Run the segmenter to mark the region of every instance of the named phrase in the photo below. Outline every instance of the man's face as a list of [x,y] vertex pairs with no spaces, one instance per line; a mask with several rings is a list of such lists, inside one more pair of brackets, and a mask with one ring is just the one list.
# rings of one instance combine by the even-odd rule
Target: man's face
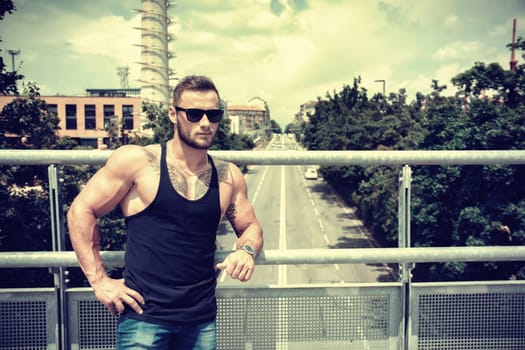
[[[209,121],[208,117],[205,113],[200,120],[196,122],[189,122],[185,111],[176,111],[173,105],[170,109],[170,119],[176,123],[177,131],[180,140],[186,145],[196,149],[207,149],[211,147],[219,126],[219,122],[213,123]],[[181,96],[180,100],[176,107],[187,109],[193,108],[205,110],[215,109],[219,109],[219,102],[217,94],[213,91],[185,91]]]

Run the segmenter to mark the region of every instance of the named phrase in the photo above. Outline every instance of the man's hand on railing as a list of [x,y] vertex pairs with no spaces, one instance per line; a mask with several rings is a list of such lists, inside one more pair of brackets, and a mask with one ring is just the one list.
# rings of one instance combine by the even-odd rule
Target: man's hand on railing
[[117,312],[122,313],[125,308],[125,304],[129,305],[134,311],[140,314],[142,313],[141,305],[144,305],[145,302],[142,296],[136,291],[128,287],[124,283],[124,279],[112,279],[108,277],[102,279],[92,286],[96,297],[101,303],[107,307],[111,314],[115,316]]
[[216,265],[216,268],[220,270],[225,270],[227,274],[231,276],[231,278],[239,280],[243,282],[247,282],[251,277],[253,273],[255,266],[254,257],[250,255],[242,250],[238,250],[232,253],[231,253],[221,262]]

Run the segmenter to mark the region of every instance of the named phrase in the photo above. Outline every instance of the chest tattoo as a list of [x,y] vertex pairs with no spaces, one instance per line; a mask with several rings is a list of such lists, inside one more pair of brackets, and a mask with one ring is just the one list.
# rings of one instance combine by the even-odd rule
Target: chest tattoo
[[147,157],[149,166],[153,169],[156,174],[160,174],[160,168],[159,159],[159,155],[149,150],[144,148],[143,150]]
[[202,198],[207,193],[211,180],[212,170],[210,166],[209,166],[199,173],[195,174],[183,171],[175,164],[168,163],[168,170],[170,181],[175,190],[182,196],[189,200],[196,200]]

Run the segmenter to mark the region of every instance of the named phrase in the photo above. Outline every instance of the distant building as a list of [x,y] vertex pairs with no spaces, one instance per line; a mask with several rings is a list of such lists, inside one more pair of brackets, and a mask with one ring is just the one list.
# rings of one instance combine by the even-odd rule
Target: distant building
[[[46,102],[48,112],[55,113],[59,119],[59,129],[56,133],[61,137],[71,137],[81,146],[91,147],[100,149],[109,146],[108,127],[113,124],[118,126],[119,137],[138,135],[143,135],[143,128],[141,114],[142,99],[139,88],[120,88],[118,89],[86,89],[86,96],[41,96],[40,98]],[[264,137],[267,128],[270,124],[269,119],[269,111],[265,106],[249,105],[228,105],[226,115],[230,120],[230,131],[235,134],[242,134],[250,136],[255,142],[259,139]],[[0,96],[0,111],[15,98],[15,96]]]
[[[139,132],[141,128],[141,102],[140,93],[136,96],[129,96],[130,91],[124,91],[124,89],[93,89],[87,91],[90,96],[41,96],[40,98],[46,102],[48,112],[54,113],[58,116],[60,129],[56,133],[61,137],[69,136],[80,145],[96,148],[104,148],[109,144],[107,128],[114,122],[119,128],[119,137]],[[13,100],[16,96],[0,96],[0,110]],[[140,90],[138,89],[125,89],[129,90]]]
[[228,116],[232,122],[231,132],[233,133],[246,134],[248,135],[262,133],[269,124],[269,117],[267,109],[263,107],[251,105],[228,105],[227,109],[228,111]]
[[299,111],[295,116],[295,124],[299,124],[303,122],[309,122],[310,118],[310,116],[314,114],[317,103],[316,101],[308,101],[300,106],[300,110]]

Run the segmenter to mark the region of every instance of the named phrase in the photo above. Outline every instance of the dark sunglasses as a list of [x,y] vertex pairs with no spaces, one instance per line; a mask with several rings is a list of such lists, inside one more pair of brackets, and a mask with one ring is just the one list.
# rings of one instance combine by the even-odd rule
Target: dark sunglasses
[[205,113],[210,122],[215,123],[220,121],[223,115],[224,111],[221,109],[211,109],[207,110],[192,108],[184,108],[175,106],[176,111],[184,111],[186,114],[186,118],[191,122],[199,122],[202,118]]

